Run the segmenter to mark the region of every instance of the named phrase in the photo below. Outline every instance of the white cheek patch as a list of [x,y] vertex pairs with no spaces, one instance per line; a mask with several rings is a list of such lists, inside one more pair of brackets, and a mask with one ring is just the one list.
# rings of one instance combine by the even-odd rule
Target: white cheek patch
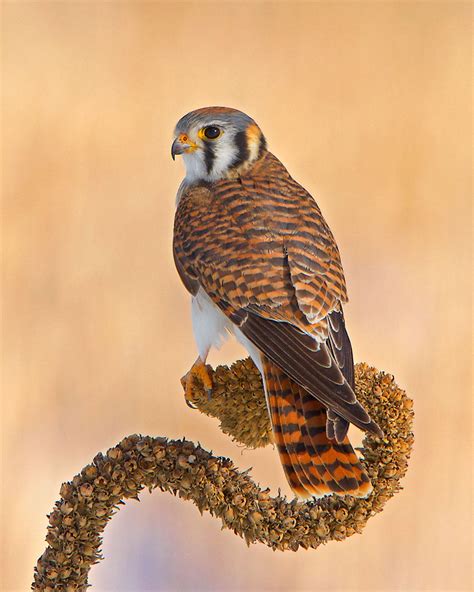
[[[190,130],[189,135],[197,144],[199,147],[192,152],[182,154],[186,169],[186,182],[189,184],[199,180],[214,181],[222,178],[233,163],[237,157],[238,149],[235,143],[235,136],[236,130],[231,127],[227,127],[221,137],[214,141],[206,142],[198,138],[198,128]],[[211,169],[208,173],[205,155],[207,148],[212,148],[214,155]],[[220,125],[219,121],[216,125]]]
[[233,140],[233,135],[226,133],[217,141],[213,147],[215,157],[213,161],[213,167],[209,174],[209,180],[215,180],[222,177],[223,175],[230,167],[235,160],[237,155],[237,149]]

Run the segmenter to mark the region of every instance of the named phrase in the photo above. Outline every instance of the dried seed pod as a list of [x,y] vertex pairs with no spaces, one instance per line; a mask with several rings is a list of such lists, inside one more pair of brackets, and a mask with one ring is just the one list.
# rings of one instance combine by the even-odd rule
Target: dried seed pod
[[283,525],[285,529],[292,529],[295,527],[296,523],[296,519],[293,517],[287,517],[283,519],[282,524]]
[[90,483],[85,483],[80,486],[79,490],[80,494],[84,497],[89,497],[92,495],[94,488],[92,484]]
[[117,446],[112,448],[107,451],[107,457],[113,460],[119,460],[123,457],[123,453],[119,446]]
[[96,466],[92,465],[88,465],[83,469],[82,473],[86,478],[90,479],[94,479],[98,474],[98,470]]
[[72,496],[74,489],[73,485],[70,483],[63,483],[61,486],[60,490],[60,494],[63,499],[67,500]]
[[[271,498],[268,489],[262,490],[252,481],[247,472],[239,473],[230,460],[216,457],[199,446],[184,440],[170,441],[165,438],[133,435],[126,437],[105,456],[99,453],[72,481],[61,486],[60,497],[50,515],[47,537],[48,546],[35,567],[33,590],[49,591],[86,592],[88,585],[88,574],[92,565],[100,560],[101,535],[107,523],[123,500],[137,497],[137,492],[146,487],[180,494],[181,499],[191,499],[201,512],[208,510],[249,544],[261,542],[274,549],[295,551],[299,548],[315,548],[330,540],[342,540],[362,530],[369,518],[383,509],[384,504],[400,490],[400,480],[405,474],[414,438],[411,432],[413,419],[412,402],[396,384],[393,377],[360,363],[356,367],[356,395],[387,436],[383,441],[366,434],[362,449],[362,462],[371,477],[374,489],[367,499],[331,496],[313,502],[288,501],[280,495]],[[198,392],[196,404],[203,413],[219,418],[224,432],[249,447],[263,446],[271,442],[271,429],[259,374],[251,360],[236,362],[231,368],[219,367],[214,374],[214,391],[210,402],[203,391]]]
[[347,518],[348,514],[348,510],[345,508],[340,508],[335,511],[335,517],[338,522],[344,522]]

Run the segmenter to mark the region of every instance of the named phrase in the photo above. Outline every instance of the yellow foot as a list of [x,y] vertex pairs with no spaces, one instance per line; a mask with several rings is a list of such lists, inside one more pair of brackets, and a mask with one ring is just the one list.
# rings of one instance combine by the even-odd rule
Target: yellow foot
[[192,408],[196,408],[193,402],[194,398],[193,393],[193,389],[195,388],[194,381],[194,376],[200,379],[209,398],[211,397],[212,389],[212,379],[206,366],[199,357],[198,358],[186,375],[181,378],[181,382],[185,390],[184,396],[187,405]]

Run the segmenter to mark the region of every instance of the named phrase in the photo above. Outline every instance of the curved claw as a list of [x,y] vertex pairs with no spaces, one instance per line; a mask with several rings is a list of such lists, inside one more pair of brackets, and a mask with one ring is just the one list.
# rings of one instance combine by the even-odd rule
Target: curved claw
[[198,408],[193,402],[186,397],[186,394],[185,396],[185,402],[188,407],[194,410]]

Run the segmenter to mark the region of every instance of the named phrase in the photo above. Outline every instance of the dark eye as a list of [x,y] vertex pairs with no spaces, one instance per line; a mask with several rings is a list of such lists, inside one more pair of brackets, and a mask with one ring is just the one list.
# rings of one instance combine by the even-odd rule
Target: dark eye
[[218,138],[221,133],[221,131],[218,127],[212,126],[208,126],[204,128],[204,136],[208,139],[214,139]]

